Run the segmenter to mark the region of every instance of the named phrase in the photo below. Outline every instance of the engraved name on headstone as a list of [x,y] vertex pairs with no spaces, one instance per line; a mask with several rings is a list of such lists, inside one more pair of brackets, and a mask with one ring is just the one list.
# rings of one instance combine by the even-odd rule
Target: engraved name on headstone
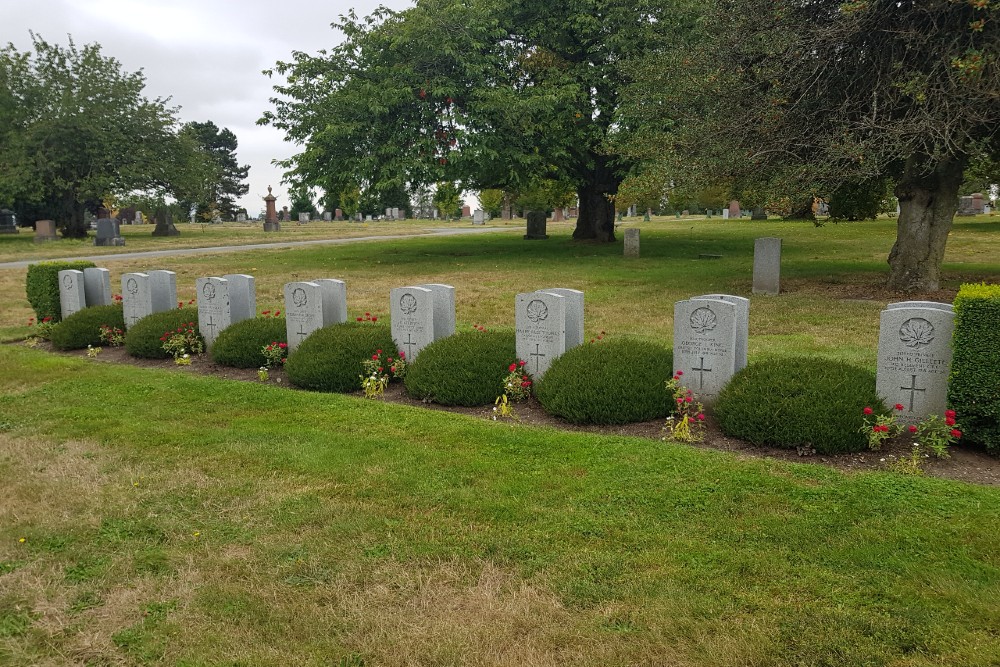
[[58,272],[61,313],[61,318],[65,319],[70,315],[87,307],[85,292],[84,275],[82,271],[74,270],[63,270]]
[[553,361],[566,351],[567,323],[566,311],[569,298],[547,291],[517,294],[515,304],[516,350],[518,358],[526,361],[526,370],[536,378],[540,378],[548,369]]
[[213,277],[197,278],[196,284],[198,312],[198,323],[199,331],[205,340],[206,348],[210,348],[214,343],[220,332],[232,324],[229,288],[229,282],[226,278]]
[[713,404],[718,394],[736,372],[737,358],[737,304],[726,301],[711,299],[694,299],[674,303],[674,372],[683,371],[682,384],[692,391],[706,404]]
[[424,287],[411,286],[392,289],[390,295],[391,331],[398,350],[403,351],[408,362],[414,360],[422,349],[434,341],[434,292]]
[[92,267],[83,269],[84,279],[85,297],[88,307],[103,305],[110,305],[113,299],[112,294],[110,276],[110,270],[103,268],[97,268]]
[[284,285],[284,296],[287,340],[289,351],[296,349],[301,342],[313,332],[323,327],[324,323],[323,313],[324,309],[322,288],[315,282],[291,282]]

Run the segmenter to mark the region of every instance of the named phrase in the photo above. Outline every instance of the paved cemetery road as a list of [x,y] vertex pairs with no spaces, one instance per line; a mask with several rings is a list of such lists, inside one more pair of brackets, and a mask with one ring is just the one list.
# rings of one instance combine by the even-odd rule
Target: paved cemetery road
[[464,235],[501,231],[517,231],[519,228],[503,227],[484,227],[466,228],[445,228],[429,229],[422,233],[418,233],[333,239],[318,239],[314,240],[210,247],[148,251],[128,253],[113,253],[98,255],[57,258],[35,259],[0,263],[0,269],[14,269],[25,268],[32,264],[45,261],[84,261],[103,262],[136,259],[250,251],[251,250],[286,248],[317,245],[344,244],[372,241],[393,240],[424,237]]

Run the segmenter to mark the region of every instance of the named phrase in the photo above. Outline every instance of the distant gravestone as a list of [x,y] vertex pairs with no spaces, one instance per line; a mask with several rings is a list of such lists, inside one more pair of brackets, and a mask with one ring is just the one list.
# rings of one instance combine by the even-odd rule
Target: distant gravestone
[[207,348],[211,347],[220,333],[232,323],[231,316],[231,309],[228,279],[216,277],[197,278],[196,282],[199,331],[204,339]]
[[125,246],[125,241],[120,234],[120,228],[118,220],[110,218],[102,218],[97,220],[97,234],[95,240],[95,246]]
[[172,309],[178,305],[176,282],[176,272],[165,270],[155,270],[149,272],[149,276],[151,289],[151,296],[152,312],[155,313],[167,311]]
[[84,279],[85,297],[88,308],[89,306],[110,305],[112,302],[112,294],[110,278],[110,271],[104,268],[94,268],[92,267],[83,269]]
[[61,313],[61,318],[65,319],[69,316],[87,307],[85,291],[84,275],[82,271],[74,270],[63,270],[58,272]]
[[327,211],[324,211],[323,214],[322,219],[327,222],[332,221],[333,217],[331,212]]
[[140,225],[144,224],[144,221],[142,212],[137,210],[135,213],[134,220],[133,224]]
[[237,214],[236,219],[237,223],[242,223],[246,222],[247,218],[246,214],[241,212]]
[[394,217],[393,214],[393,210],[390,206],[385,209],[385,218],[387,219],[391,219]]
[[728,208],[724,208],[726,209],[722,209],[722,218],[727,221],[730,217],[730,212]]
[[780,291],[780,272],[782,239],[774,237],[755,238],[754,251],[753,274],[752,292],[755,294],[778,295]]
[[173,222],[171,211],[164,209],[160,209],[155,212],[156,225],[151,235],[155,237],[166,237],[179,236],[180,234]]
[[461,217],[463,218],[467,218],[471,216],[471,208],[468,206],[463,206],[461,210]]
[[130,328],[143,318],[153,313],[152,304],[152,288],[148,273],[127,273],[122,276],[122,298],[123,312],[126,328]]
[[0,234],[17,234],[19,231],[16,225],[16,217],[14,213],[7,209],[0,209]]
[[947,388],[952,356],[952,335],[954,327],[954,312],[947,308],[948,304],[938,304],[942,307],[889,307],[881,313],[880,322],[876,390],[889,407],[900,403],[904,409],[896,415],[902,423],[914,424],[931,415],[942,415],[947,406]]
[[281,213],[281,220],[288,223],[291,219],[290,212],[287,206],[283,206]]
[[731,200],[728,206],[729,218],[733,219],[741,217],[741,209],[740,204],[738,200]]
[[310,219],[309,213],[305,212],[300,212],[298,215],[298,221],[301,225],[301,223],[308,223]]
[[540,240],[547,239],[546,226],[547,223],[545,211],[528,211],[526,214],[526,233],[523,238],[526,240]]
[[342,209],[339,208],[335,209],[334,218],[337,221],[341,221],[345,218],[344,217]]
[[300,343],[312,333],[324,326],[324,309],[322,289],[316,282],[291,282],[284,285],[284,301],[286,324],[286,334],[289,351],[296,349]]
[[908,308],[929,308],[943,310],[949,312],[954,312],[954,304],[928,301],[904,301],[887,304],[886,309],[890,310]]
[[528,372],[537,379],[545,373],[553,361],[566,351],[566,316],[567,298],[557,294],[542,291],[517,294],[515,304],[516,350],[518,358],[525,361]]
[[737,305],[721,300],[693,299],[674,303],[674,370],[683,372],[681,383],[695,393],[705,404],[712,404],[737,370]]
[[565,352],[584,342],[584,292],[578,290],[565,288],[547,288],[539,291],[557,295],[565,298]]
[[228,290],[230,305],[230,324],[256,317],[256,297],[254,277],[246,274],[227,274],[222,277],[228,281]]
[[454,335],[456,327],[455,304],[455,287],[445,284],[421,284],[420,287],[431,291],[433,300],[433,318],[434,340]]
[[394,220],[398,220],[402,219],[402,217],[401,212],[399,208],[394,207],[392,210],[392,217]]
[[485,212],[477,209],[473,215],[473,225],[485,225]]
[[317,279],[312,281],[319,285],[322,294],[323,304],[323,326],[347,322],[347,309],[346,282],[335,279]]
[[750,305],[750,300],[746,298],[727,294],[707,294],[694,297],[691,300],[719,300],[731,303],[736,306],[736,358],[735,369],[737,373],[748,365],[748,357],[749,321]]
[[38,220],[35,224],[35,231],[34,242],[41,242],[53,240],[57,240],[56,227],[55,222],[51,220]]
[[368,222],[374,221],[373,220],[373,216],[371,215],[366,215],[365,217],[365,221]]
[[434,341],[434,293],[428,288],[411,286],[392,289],[390,295],[391,333],[398,349],[404,352],[407,361],[413,361],[422,349]]
[[628,258],[638,258],[640,255],[640,228],[630,228],[625,230],[624,235],[624,256]]

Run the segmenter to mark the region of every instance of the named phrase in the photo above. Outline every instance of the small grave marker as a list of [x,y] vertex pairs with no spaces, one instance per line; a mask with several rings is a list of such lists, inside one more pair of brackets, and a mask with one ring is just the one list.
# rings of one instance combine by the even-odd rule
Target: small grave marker
[[92,267],[83,269],[84,279],[85,298],[88,307],[103,305],[110,305],[112,302],[112,293],[110,279],[110,271],[104,268],[97,268]]
[[226,278],[213,277],[197,278],[196,284],[198,311],[198,323],[199,331],[204,338],[207,350],[213,345],[219,333],[232,324],[231,313],[231,306],[229,290],[229,282]]
[[422,349],[434,341],[434,292],[426,287],[410,286],[392,289],[390,295],[391,333],[398,349],[405,352],[407,361],[413,361]]
[[153,313],[152,300],[152,287],[149,274],[138,272],[136,273],[127,273],[122,276],[122,300],[124,320],[126,328],[130,328],[143,318]]
[[82,271],[74,270],[63,270],[58,272],[58,277],[60,294],[61,318],[65,319],[74,313],[87,307],[85,291],[84,275]]
[[640,255],[640,228],[627,228],[624,233],[624,256],[628,258],[638,258]]
[[693,391],[706,404],[713,404],[719,393],[736,372],[738,355],[737,350],[737,304],[727,301],[712,299],[697,298],[675,303],[674,314],[674,370],[683,372],[682,384]]
[[517,294],[515,304],[516,336],[516,351],[518,358],[527,361],[527,369],[536,379],[541,377],[548,369],[553,361],[566,351],[566,310],[568,298],[548,291]]
[[763,237],[755,240],[754,249],[753,276],[752,290],[753,294],[778,295],[780,291],[780,271],[782,238],[774,237]]
[[234,323],[256,317],[256,298],[254,277],[246,274],[228,274],[223,276],[228,282],[228,290],[231,310],[230,323]]

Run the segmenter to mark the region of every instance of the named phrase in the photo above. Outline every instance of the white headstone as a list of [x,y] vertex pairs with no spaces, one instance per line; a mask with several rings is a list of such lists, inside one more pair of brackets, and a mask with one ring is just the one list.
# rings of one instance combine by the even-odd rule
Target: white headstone
[[565,329],[566,333],[565,352],[584,342],[584,292],[575,289],[559,288],[547,288],[539,291],[560,295],[565,298]]
[[246,222],[247,217],[246,214],[242,213],[237,213],[237,217],[236,221],[242,223],[242,222]]
[[725,219],[729,219],[730,215],[728,208],[723,208],[722,211],[722,218]]
[[950,312],[954,312],[954,304],[928,301],[904,301],[887,304],[886,309],[890,310],[908,308],[928,308],[944,310]]
[[401,219],[401,216],[400,209],[394,207],[392,210],[392,217],[397,220]]
[[199,332],[205,340],[206,348],[210,348],[221,331],[228,327],[232,322],[228,279],[215,277],[198,278],[196,282]]
[[335,279],[317,279],[310,282],[318,284],[322,293],[323,307],[323,326],[347,322],[347,309],[346,282]]
[[947,401],[947,389],[952,357],[952,335],[954,327],[954,313],[946,308],[934,307],[909,307],[895,308],[891,305],[881,313],[880,321],[876,391],[890,407],[902,403],[904,410],[895,414],[902,423],[914,424],[932,414],[943,415]]
[[482,210],[476,210],[473,215],[473,225],[483,225],[485,222],[485,212]]
[[674,340],[673,344],[674,372],[683,371],[681,383],[696,394],[706,404],[713,404],[718,394],[736,372],[737,358],[737,304],[726,301],[709,299],[694,299],[674,303]]
[[287,340],[289,351],[296,349],[300,343],[314,331],[324,327],[324,312],[323,293],[321,287],[316,282],[291,282],[284,285],[284,297]]
[[536,292],[517,294],[515,304],[516,350],[518,358],[527,362],[526,368],[536,379],[541,377],[548,369],[553,361],[566,351],[566,311],[568,298],[551,292],[540,291]]
[[299,223],[308,223],[310,218],[309,213],[305,212],[300,212],[298,215],[298,219]]
[[136,211],[135,213],[134,220],[134,224],[139,225],[143,224],[143,219],[142,212],[140,211]]
[[746,298],[727,294],[708,294],[694,297],[691,300],[707,299],[712,300],[719,300],[731,303],[736,306],[736,373],[747,366],[749,326],[750,300]]
[[393,210],[390,206],[385,209],[385,217],[390,220],[393,216]]
[[412,286],[392,289],[390,295],[391,333],[398,349],[405,352],[407,362],[414,360],[422,349],[434,341],[434,298],[432,290],[422,287]]
[[151,288],[152,308],[153,313],[163,312],[175,308],[178,304],[176,281],[176,273],[172,271],[162,270],[149,271],[149,276]]
[[110,271],[104,268],[94,268],[92,267],[83,269],[84,279],[85,297],[88,307],[103,305],[108,305],[112,303],[112,294],[110,278]]
[[228,274],[223,276],[228,282],[229,297],[231,305],[231,324],[256,317],[256,298],[254,277],[246,274]]
[[753,274],[752,292],[755,294],[778,295],[780,291],[780,268],[782,239],[774,237],[755,238],[754,251]]
[[60,294],[61,318],[65,319],[74,313],[87,307],[85,291],[84,275],[82,271],[74,270],[63,270],[58,272],[58,277]]
[[627,228],[624,233],[624,257],[635,258],[640,256],[640,228]]
[[152,313],[152,294],[150,278],[147,273],[127,273],[122,276],[122,285],[121,289],[124,320],[126,328],[130,328],[140,320]]
[[432,291],[434,306],[434,340],[453,335],[456,327],[455,306],[455,287],[444,284],[422,284],[418,286]]
[[332,221],[332,213],[326,210],[323,214],[323,220],[326,221]]

